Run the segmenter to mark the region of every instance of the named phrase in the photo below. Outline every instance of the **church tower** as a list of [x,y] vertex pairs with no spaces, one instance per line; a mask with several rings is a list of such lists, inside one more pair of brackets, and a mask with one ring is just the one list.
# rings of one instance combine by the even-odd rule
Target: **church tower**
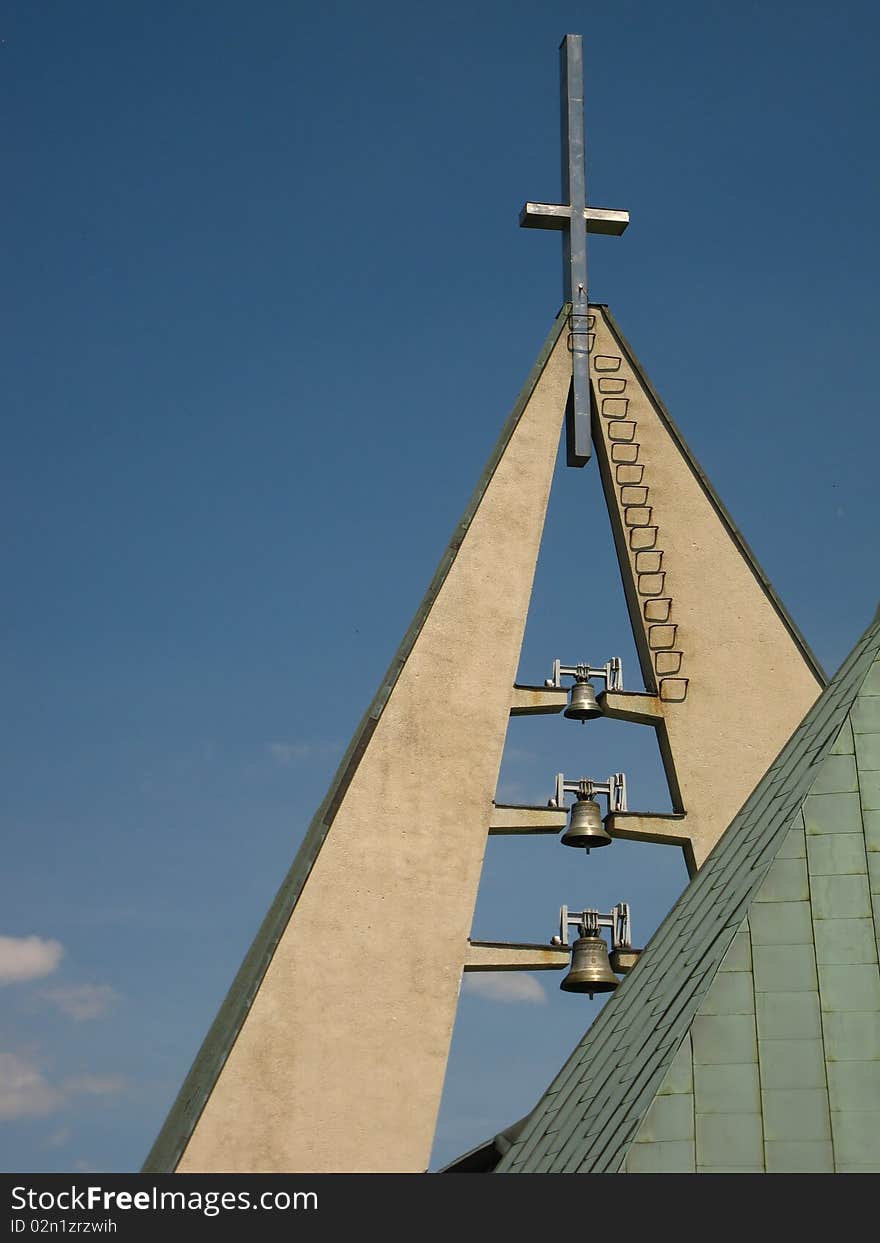
[[[568,34],[561,44],[562,203],[526,202],[519,223],[561,233],[565,279],[562,310],[548,316],[548,332],[407,632],[368,707],[144,1166],[148,1172],[419,1172],[428,1167],[463,971],[568,969],[572,953],[563,936],[544,945],[472,941],[471,926],[488,835],[571,832],[565,794],[575,793],[575,808],[605,794],[604,836],[665,843],[683,850],[693,882],[720,838],[752,833],[737,814],[824,687],[824,675],[647,377],[609,308],[588,302],[587,234],[622,235],[628,213],[589,206],[585,179],[582,39]],[[614,666],[559,665],[548,686],[517,685],[517,670],[560,435],[566,435],[568,465],[587,488],[602,486],[641,668],[641,686],[623,685]],[[496,802],[496,785],[510,715],[579,712],[598,713],[655,730],[671,794],[672,814],[627,805],[625,785],[612,778],[606,790],[561,784],[552,806],[511,806]],[[637,961],[624,986],[631,990],[646,963]],[[619,974],[634,966],[622,955]]]

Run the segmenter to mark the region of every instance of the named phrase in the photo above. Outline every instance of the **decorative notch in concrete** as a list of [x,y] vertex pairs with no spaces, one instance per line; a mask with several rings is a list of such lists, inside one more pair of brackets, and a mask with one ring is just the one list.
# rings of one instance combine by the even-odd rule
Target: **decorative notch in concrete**
[[634,528],[630,530],[629,537],[630,548],[634,551],[651,549],[655,546],[657,537],[658,529],[656,526],[645,526],[647,527]]
[[665,650],[656,652],[655,659],[655,668],[658,675],[665,675],[676,674],[680,672],[682,661],[682,652],[675,650]]
[[655,651],[672,649],[675,645],[677,630],[677,624],[651,625],[648,629],[649,646]]
[[[638,551],[635,558],[637,574],[656,574],[661,570],[663,555],[662,550]],[[655,620],[666,620],[666,617]]]
[[668,621],[670,614],[672,601],[670,597],[646,600],[643,607],[644,619],[649,622],[664,622]]
[[668,703],[681,702],[687,694],[688,678],[680,677],[683,655],[675,646],[678,627],[673,622],[673,597],[667,577],[663,551],[658,547],[659,527],[654,518],[655,508],[649,504],[650,470],[641,459],[641,446],[635,441],[639,401],[634,401],[625,377],[608,373],[621,372],[622,356],[599,354],[591,360],[602,434],[613,469],[616,497],[630,551],[630,562],[636,590],[641,599],[647,644],[657,681],[665,677],[669,682],[662,700]]
[[628,484],[621,487],[621,502],[625,507],[632,506],[646,506],[648,498],[648,486]]
[[637,574],[637,586],[639,594],[645,596],[662,596],[665,585],[665,572],[658,573]]
[[611,453],[612,461],[619,463],[632,464],[638,461],[640,446],[638,443],[614,443],[611,447]]
[[689,678],[675,678],[669,677],[660,679],[660,698],[665,702],[682,702],[686,699]]

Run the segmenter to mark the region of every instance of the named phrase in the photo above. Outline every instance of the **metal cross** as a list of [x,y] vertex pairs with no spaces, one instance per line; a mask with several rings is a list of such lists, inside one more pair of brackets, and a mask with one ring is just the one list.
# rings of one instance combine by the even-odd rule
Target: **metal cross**
[[621,235],[629,223],[628,212],[588,207],[586,203],[582,35],[567,34],[560,45],[560,70],[562,133],[562,197],[568,201],[562,205],[527,202],[520,213],[520,227],[552,229],[563,232],[563,265],[564,299],[573,305],[568,329],[573,368],[572,391],[568,413],[568,466],[584,466],[591,456],[588,307],[586,233]]

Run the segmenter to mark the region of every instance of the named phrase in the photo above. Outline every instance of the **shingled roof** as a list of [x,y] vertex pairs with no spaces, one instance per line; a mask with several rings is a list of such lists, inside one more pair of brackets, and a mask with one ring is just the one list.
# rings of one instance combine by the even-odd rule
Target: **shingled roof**
[[813,1169],[880,1169],[880,981],[876,940],[880,927],[880,885],[880,686],[880,621],[874,622],[800,725],[649,943],[635,969],[622,983],[511,1142],[505,1137],[495,1172],[610,1172],[630,1170]]

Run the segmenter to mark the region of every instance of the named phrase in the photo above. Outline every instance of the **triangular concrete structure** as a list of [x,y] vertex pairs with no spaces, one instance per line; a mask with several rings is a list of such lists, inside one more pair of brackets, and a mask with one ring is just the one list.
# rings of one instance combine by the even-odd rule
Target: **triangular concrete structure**
[[403,1171],[427,1168],[493,804],[529,599],[571,377],[564,308],[554,325],[407,634],[343,759],[333,783],[208,1035],[144,1168],[149,1171]]
[[565,1172],[880,1171],[880,622],[873,623],[747,802],[531,1115],[511,1137],[497,1137],[498,1172]]
[[672,815],[626,810],[621,796],[605,820],[609,835],[670,843],[683,848],[693,874],[821,689],[824,676],[674,426],[606,308],[588,304],[586,233],[622,234],[628,213],[590,206],[585,197],[581,37],[567,34],[561,48],[564,204],[526,203],[520,223],[563,233],[566,300],[403,642],[355,736],[144,1166],[146,1172],[421,1171],[428,1165],[463,970],[563,969],[570,960],[566,946],[470,942],[469,934],[488,834],[561,833],[568,815],[563,805],[506,807],[493,801],[509,716],[563,711],[568,688],[514,684],[561,428],[566,415],[569,464],[581,467],[590,459],[591,427],[642,667],[644,689],[608,685],[598,701],[607,716],[655,727],[672,795]]
[[[493,801],[508,720],[511,714],[561,712],[568,691],[514,683],[571,375],[568,306],[558,317],[399,651],[346,753],[330,789],[200,1051],[144,1167],[148,1171],[417,1171],[427,1169],[463,970],[564,969],[569,951],[558,947],[468,941],[488,834],[560,833],[567,821],[564,808],[504,806]],[[607,715],[656,727],[677,810],[672,816],[633,811],[610,814],[605,823],[612,834],[683,845],[693,867],[721,833],[726,809],[741,802],[819,692],[821,673],[668,419],[639,366],[619,343],[617,375],[630,418],[610,420],[602,385],[613,323],[606,308],[595,308],[597,344],[593,352],[597,450],[644,667],[646,690],[610,690],[598,697]],[[672,678],[656,667],[655,625],[648,604],[664,596],[646,592],[638,551],[619,537],[634,529],[628,488],[646,489],[654,528],[663,533],[664,561],[657,572],[672,600],[666,620],[688,664]],[[738,698],[730,709],[730,676],[751,662],[748,715],[737,722]],[[693,568],[720,587],[716,599],[686,590]],[[675,497],[692,496],[687,529],[677,524]],[[729,621],[725,642],[706,646],[721,614]],[[644,471],[639,486],[617,477],[621,464]],[[615,461],[617,444],[638,448],[638,460]],[[640,436],[617,440],[616,422],[628,422]],[[708,789],[715,801],[712,809],[696,795]]]

